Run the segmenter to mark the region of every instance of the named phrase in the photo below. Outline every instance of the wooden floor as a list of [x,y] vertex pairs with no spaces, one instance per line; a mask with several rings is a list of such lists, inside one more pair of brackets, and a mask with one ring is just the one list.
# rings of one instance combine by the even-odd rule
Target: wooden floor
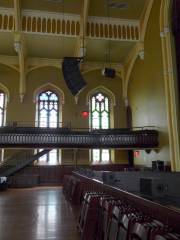
[[61,187],[39,187],[41,188],[23,189],[9,189],[4,192],[0,192],[0,240],[35,240],[33,239],[42,240],[50,239],[57,240],[80,240],[79,234],[76,229],[77,209],[73,209],[70,204],[66,201],[63,195]]

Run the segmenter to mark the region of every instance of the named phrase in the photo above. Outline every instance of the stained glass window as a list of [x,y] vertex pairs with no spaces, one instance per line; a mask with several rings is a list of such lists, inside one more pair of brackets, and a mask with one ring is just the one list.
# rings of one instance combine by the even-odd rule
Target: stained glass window
[[[98,92],[91,97],[90,102],[90,125],[92,129],[108,129],[110,126],[110,100],[107,96],[100,92]],[[110,161],[110,150],[108,149],[93,149],[91,152],[91,154],[92,162],[96,163],[101,162],[106,162]]]
[[[37,122],[38,127],[48,127],[55,128],[59,126],[59,99],[55,92],[49,91],[43,91],[45,92],[41,92],[38,97],[37,108]],[[47,154],[43,156],[38,159],[39,164],[57,165],[59,158],[59,152],[57,149],[53,149]],[[40,149],[40,151],[42,150],[44,149]]]
[[[5,122],[5,97],[6,97],[4,93],[5,92],[0,91],[0,126],[3,126]],[[0,149],[0,161],[3,161],[4,152],[3,148],[1,151]]]
[[4,122],[5,118],[4,120],[5,116],[5,94],[4,93],[0,91],[0,126],[3,126],[4,124]]

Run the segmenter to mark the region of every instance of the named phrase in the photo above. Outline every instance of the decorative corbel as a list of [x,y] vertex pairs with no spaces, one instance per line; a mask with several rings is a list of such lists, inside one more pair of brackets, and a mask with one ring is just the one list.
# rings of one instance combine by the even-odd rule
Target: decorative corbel
[[144,60],[145,55],[144,46],[144,42],[139,42],[138,45],[138,51],[139,51],[138,55],[141,60]]

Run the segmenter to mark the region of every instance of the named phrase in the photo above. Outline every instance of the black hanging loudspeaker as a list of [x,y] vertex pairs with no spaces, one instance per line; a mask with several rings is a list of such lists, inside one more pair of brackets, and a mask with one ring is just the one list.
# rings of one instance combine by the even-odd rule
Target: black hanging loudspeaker
[[79,64],[83,59],[84,58],[70,57],[64,57],[62,64],[62,70],[65,81],[67,85],[67,86],[71,92],[74,96],[79,93],[79,91],[83,89],[86,85],[86,83],[82,76],[80,71],[79,68]]
[[102,75],[109,78],[115,78],[116,74],[116,73],[115,69],[109,68],[104,68],[102,71]]

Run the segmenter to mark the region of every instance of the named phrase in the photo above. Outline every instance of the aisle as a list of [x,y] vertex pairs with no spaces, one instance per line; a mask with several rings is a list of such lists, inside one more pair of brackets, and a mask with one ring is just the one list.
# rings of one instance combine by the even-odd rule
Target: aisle
[[76,219],[77,213],[75,213],[75,209],[72,209],[71,205],[66,201],[63,195],[61,187],[38,187],[40,188],[24,189],[9,189],[5,192],[0,192],[0,240],[44,240],[52,239],[55,240],[79,240],[80,238],[77,232],[76,227]]

